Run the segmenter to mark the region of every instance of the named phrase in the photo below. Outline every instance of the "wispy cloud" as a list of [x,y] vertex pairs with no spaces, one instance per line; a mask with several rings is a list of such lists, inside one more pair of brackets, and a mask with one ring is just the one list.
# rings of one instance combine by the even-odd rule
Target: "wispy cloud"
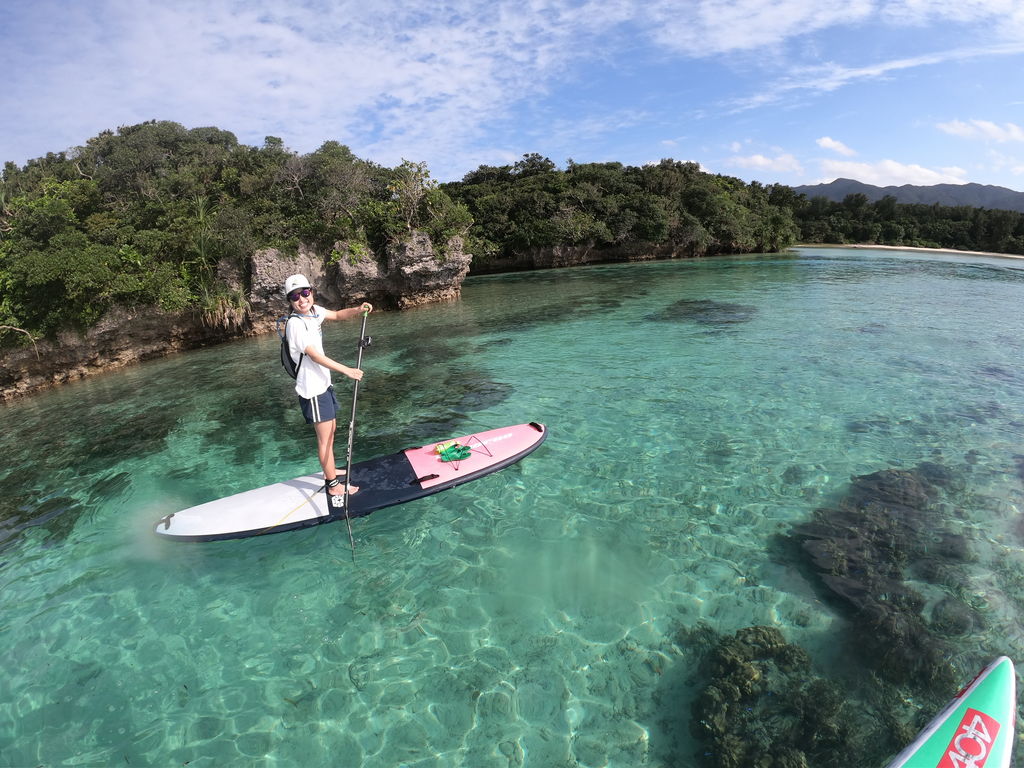
[[997,46],[980,48],[976,47],[942,51],[906,58],[900,58],[853,67],[832,63],[798,68],[762,89],[758,93],[726,101],[734,113],[778,103],[789,95],[800,92],[830,92],[859,82],[882,79],[901,71],[951,62],[1024,54],[1024,41]]
[[850,148],[841,142],[830,137],[826,136],[816,140],[817,145],[825,149],[837,152],[839,154],[847,157],[857,155],[856,151]]
[[1018,156],[1005,154],[999,151],[990,149],[987,153],[987,167],[997,174],[1006,171],[1015,176],[1024,174],[1024,164]]
[[569,146],[620,131],[628,130],[644,122],[646,116],[642,113],[629,110],[607,110],[600,115],[563,117],[554,120],[543,128],[544,136],[556,145]]
[[1024,129],[1013,123],[1008,122],[1001,125],[985,120],[973,119],[965,122],[958,120],[937,124],[939,129],[949,134],[970,139],[980,139],[994,141],[999,143],[1012,142],[1024,142]]

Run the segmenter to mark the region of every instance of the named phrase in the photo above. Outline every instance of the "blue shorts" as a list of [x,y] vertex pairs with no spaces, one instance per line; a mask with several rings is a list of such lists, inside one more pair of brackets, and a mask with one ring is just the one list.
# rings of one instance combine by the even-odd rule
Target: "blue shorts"
[[323,393],[313,398],[305,398],[299,397],[300,406],[306,423],[310,424],[327,421],[335,420],[338,412],[338,403],[334,393],[333,385]]

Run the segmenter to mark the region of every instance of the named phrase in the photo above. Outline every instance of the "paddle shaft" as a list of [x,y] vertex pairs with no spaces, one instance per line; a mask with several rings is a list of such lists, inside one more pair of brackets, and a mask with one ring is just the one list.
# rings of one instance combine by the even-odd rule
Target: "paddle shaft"
[[[355,557],[355,548],[349,513],[349,486],[351,478],[354,438],[354,434],[359,386],[359,380],[354,380],[353,395],[350,419],[348,432],[346,473],[344,483],[345,487],[344,496],[344,508],[353,561]],[[357,355],[356,368],[360,370],[363,351],[365,345],[365,335],[368,313],[364,310],[363,314]]]

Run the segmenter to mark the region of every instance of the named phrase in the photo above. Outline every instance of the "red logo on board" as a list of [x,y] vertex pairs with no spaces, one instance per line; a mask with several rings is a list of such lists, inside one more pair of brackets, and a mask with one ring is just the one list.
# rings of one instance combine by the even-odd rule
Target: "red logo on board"
[[999,722],[983,712],[968,708],[963,718],[936,768],[983,768],[1000,728]]

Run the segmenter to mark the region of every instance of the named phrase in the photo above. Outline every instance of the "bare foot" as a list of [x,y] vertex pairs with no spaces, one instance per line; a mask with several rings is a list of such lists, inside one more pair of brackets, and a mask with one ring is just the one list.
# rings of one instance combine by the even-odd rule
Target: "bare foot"
[[[329,495],[339,496],[343,496],[346,492],[345,488],[340,483],[333,487],[328,487],[327,491]],[[359,487],[352,485],[347,485],[347,491],[350,496],[359,491]]]

